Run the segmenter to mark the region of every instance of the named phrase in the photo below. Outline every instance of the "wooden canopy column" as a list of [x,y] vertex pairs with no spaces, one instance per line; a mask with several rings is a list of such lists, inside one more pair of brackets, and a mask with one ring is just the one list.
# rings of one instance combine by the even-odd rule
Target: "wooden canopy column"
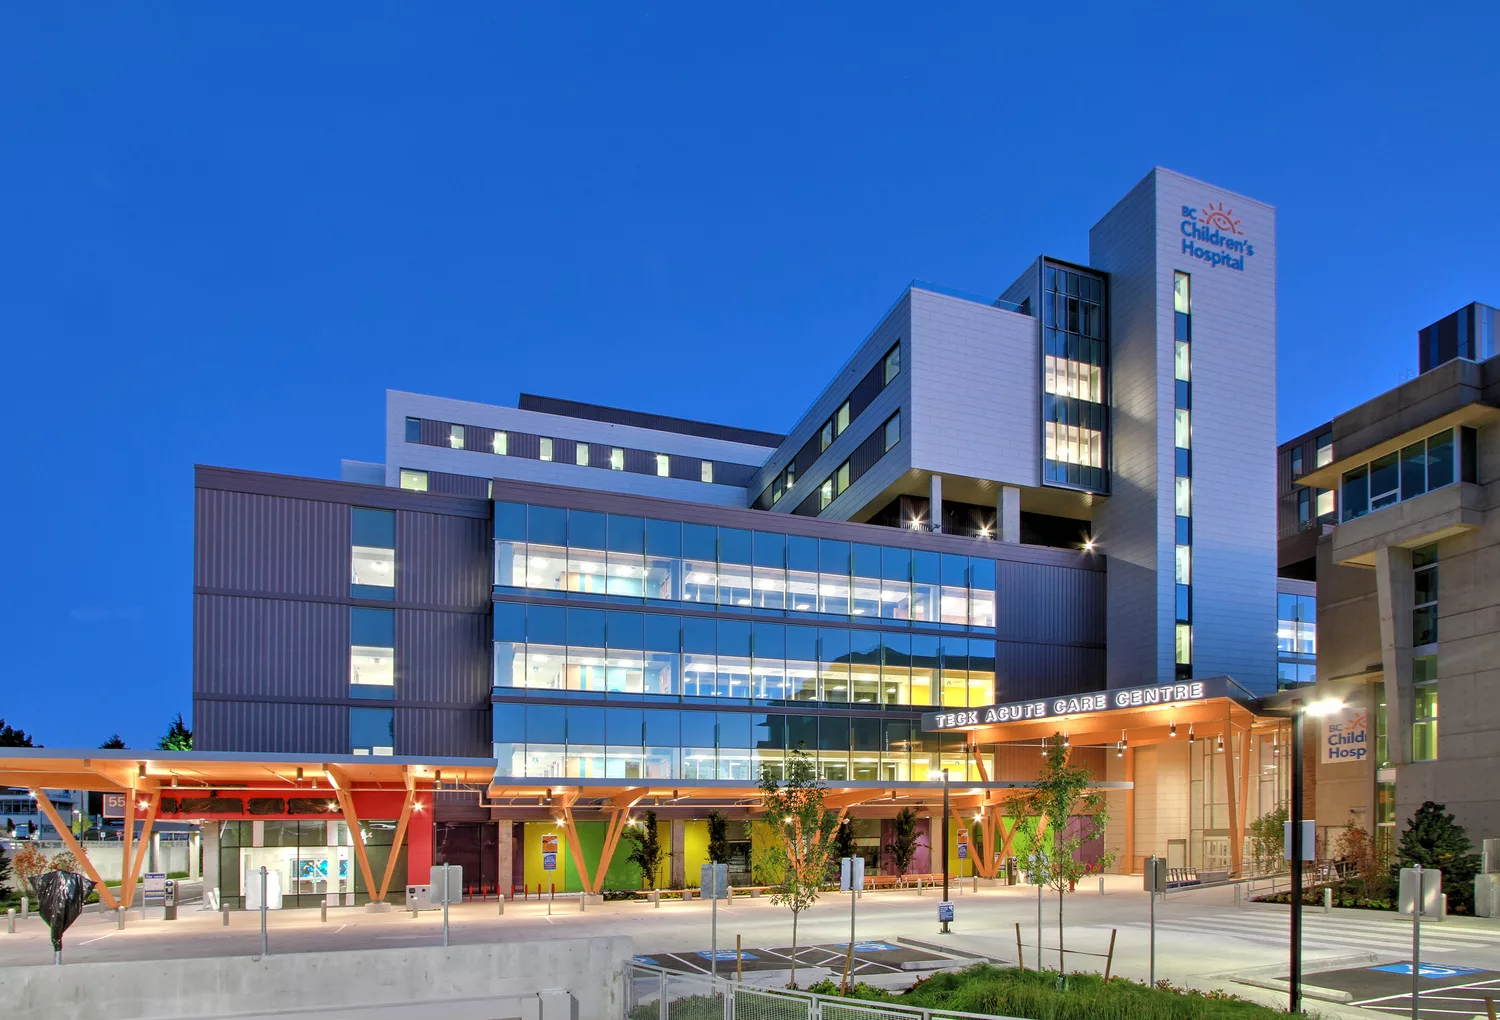
[[406,791],[402,809],[400,813],[390,852],[376,899],[382,902],[386,899],[397,861],[405,836],[417,794],[414,775],[408,767],[404,775]]
[[38,787],[30,790],[38,804],[54,826],[68,851],[72,853],[87,877],[94,882],[102,903],[109,909],[116,909],[120,904],[102,879],[82,847],[74,837],[71,831],[63,822],[54,806],[42,788]]
[[569,798],[561,807],[565,835],[584,891],[591,891],[593,887],[593,880],[581,850],[581,845],[572,811],[572,798]]
[[365,882],[368,894],[373,897],[378,888],[374,880],[365,845],[360,820],[356,811],[352,795],[352,785],[344,774],[331,765],[325,764],[325,772],[334,788],[335,794],[348,828],[358,864]]
[[597,894],[603,891],[602,887],[608,870],[631,811],[646,795],[648,791],[644,788],[638,790],[631,790],[621,794],[612,800],[610,819],[600,857],[589,891]]
[[[122,863],[128,868],[122,876],[121,891],[121,901],[127,905],[133,904],[134,893],[150,846],[153,826],[159,810],[161,795],[159,790],[153,790],[148,796],[147,811],[136,846],[133,857],[127,852]],[[135,798],[139,796],[138,792],[132,791],[127,794],[135,804]]]
[[1135,874],[1135,834],[1136,812],[1134,747],[1127,746],[1124,753],[1125,781],[1130,784],[1125,791],[1123,856],[1125,864],[1125,874]]

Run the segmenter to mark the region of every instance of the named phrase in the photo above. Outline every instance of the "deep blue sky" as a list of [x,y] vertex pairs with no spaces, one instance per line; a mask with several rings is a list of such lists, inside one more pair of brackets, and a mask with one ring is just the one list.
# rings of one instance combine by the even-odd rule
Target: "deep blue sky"
[[1287,438],[1400,381],[1415,365],[1414,330],[1475,298],[1500,303],[1500,149],[1492,117],[1500,78],[1482,43],[1500,28],[1492,2],[1438,21],[1431,5],[1288,5],[1295,15],[1251,15],[1267,5],[1086,5],[915,5],[605,5],[558,14],[516,4],[199,4],[9,5],[0,16],[0,331],[9,437],[0,512],[6,538],[0,714],[54,746],[92,746],[118,729],[132,746],[151,746],[174,712],[190,710],[192,469],[194,462],[336,477],[340,457],[380,460],[385,387],[509,403],[521,389],[771,429],[787,428],[912,277],[994,295],[1040,252],[1085,261],[1088,227],[1156,163],[1265,199],[1279,208],[1280,435]]

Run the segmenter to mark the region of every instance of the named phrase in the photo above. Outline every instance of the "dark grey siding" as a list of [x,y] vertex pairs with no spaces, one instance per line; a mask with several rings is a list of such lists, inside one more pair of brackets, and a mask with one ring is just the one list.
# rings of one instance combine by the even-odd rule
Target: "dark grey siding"
[[562,399],[521,393],[518,403],[518,408],[567,417],[604,422],[772,448],[778,446],[785,438],[782,434],[721,425],[663,415],[628,410]]
[[348,707],[339,705],[314,705],[284,702],[241,702],[194,698],[194,749],[208,751],[251,751],[269,753],[346,754],[350,749]]
[[[489,754],[491,509],[487,501],[336,482],[202,468],[198,472],[193,655],[195,724],[199,749],[217,751],[347,753],[349,708],[394,708],[397,720],[397,753],[434,753],[439,745],[464,746],[466,753]],[[355,505],[396,511],[397,599],[389,602],[357,600],[350,596],[350,510]],[[396,682],[394,702],[350,698],[349,677],[350,609],[358,605],[394,610],[396,623]],[[445,719],[458,728],[450,738],[430,729]],[[403,747],[401,733],[418,743]]]
[[452,707],[458,705],[473,707],[487,705],[492,684],[491,663],[490,618],[488,614],[413,611],[399,610],[396,615],[396,641],[397,697],[404,702],[427,702]]
[[398,707],[395,712],[395,740],[398,753],[403,755],[438,756],[491,757],[493,745],[489,710],[409,708]]
[[349,506],[329,502],[199,488],[196,493],[196,514],[194,584],[200,588],[266,593],[341,597],[348,595],[350,520]]
[[1027,562],[997,561],[997,639],[1102,646],[1105,642],[1105,573],[1096,569]]
[[1106,687],[1104,647],[1086,647],[1054,644],[1001,641],[996,642],[996,702],[1052,697],[1096,691]]
[[197,594],[194,600],[194,693],[260,698],[310,699],[346,698],[349,681],[349,608],[344,604]]

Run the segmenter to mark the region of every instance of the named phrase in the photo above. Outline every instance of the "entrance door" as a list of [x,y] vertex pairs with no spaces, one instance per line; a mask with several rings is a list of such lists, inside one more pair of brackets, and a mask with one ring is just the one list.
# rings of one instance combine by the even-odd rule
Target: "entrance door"
[[[434,830],[434,863],[439,865],[447,863],[462,867],[464,887],[474,887],[476,894],[481,884],[491,889],[496,887],[498,879],[498,828],[495,822],[438,822]],[[412,881],[425,881],[425,877],[418,876]]]
[[1182,869],[1188,867],[1187,852],[1187,839],[1168,839],[1167,844],[1167,851],[1166,856],[1168,869]]

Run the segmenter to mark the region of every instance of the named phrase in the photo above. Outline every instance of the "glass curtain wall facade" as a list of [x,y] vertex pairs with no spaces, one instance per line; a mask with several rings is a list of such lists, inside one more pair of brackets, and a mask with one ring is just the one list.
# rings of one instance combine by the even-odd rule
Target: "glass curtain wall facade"
[[1108,361],[1106,283],[1103,277],[1071,266],[1066,268],[1043,260],[1043,426],[1044,448],[1043,476],[1045,483],[1103,493],[1108,492]]
[[1177,271],[1174,275],[1174,424],[1175,546],[1174,550],[1175,592],[1175,671],[1179,678],[1191,678],[1193,655],[1192,611],[1192,483],[1191,372],[1191,276]]
[[1316,597],[1278,592],[1278,690],[1315,682],[1316,677]]
[[534,505],[495,503],[494,736],[496,758],[515,775],[554,777],[729,779],[751,781],[798,746],[813,754],[825,779],[922,779],[941,770],[977,775],[960,735],[922,735],[918,722],[924,708],[992,705],[996,700],[995,561],[986,558]]
[[[343,820],[299,819],[236,820],[211,823],[219,826],[220,895],[224,905],[243,909],[248,884],[260,881],[259,870],[262,866],[280,874],[284,908],[317,907],[330,897],[333,904],[351,906],[369,902],[371,896],[358,865],[347,825]],[[389,820],[365,820],[362,832],[371,869],[377,879],[383,876],[394,841],[396,822]],[[391,887],[398,890],[406,884],[406,845],[399,847]]]

